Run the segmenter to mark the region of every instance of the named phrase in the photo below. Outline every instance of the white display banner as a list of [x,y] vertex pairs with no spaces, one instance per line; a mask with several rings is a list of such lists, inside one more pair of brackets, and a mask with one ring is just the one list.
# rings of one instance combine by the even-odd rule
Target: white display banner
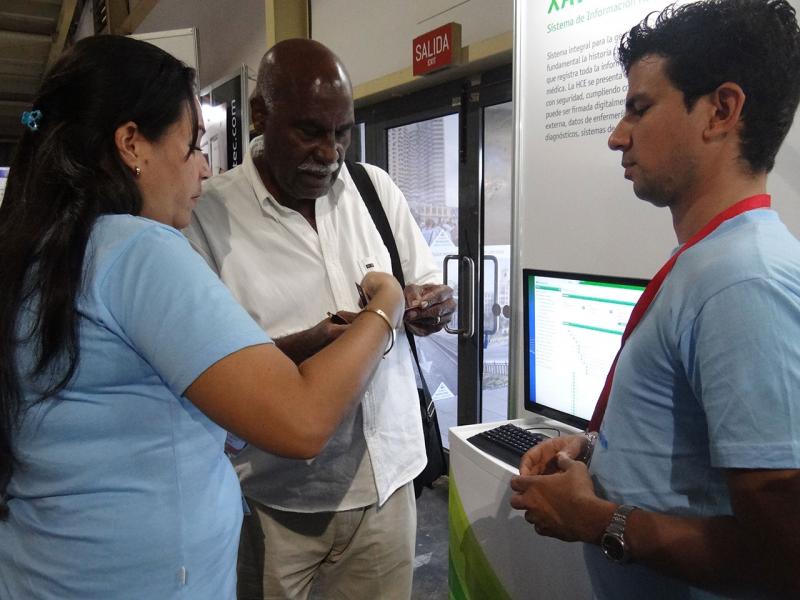
[[[661,10],[670,3],[660,0],[517,0],[515,7],[514,93],[515,107],[514,220],[512,269],[515,319],[511,361],[513,390],[521,414],[522,378],[521,345],[522,309],[520,282],[523,267],[582,273],[651,278],[677,244],[668,210],[657,208],[633,195],[632,184],[623,177],[620,152],[610,151],[606,141],[624,110],[627,81],[613,55],[621,35],[652,12]],[[800,238],[800,131],[796,122],[778,154],[776,165],[768,180],[768,190],[773,196],[773,204],[794,234]],[[797,10],[800,0],[790,1]]]
[[[515,163],[516,253],[519,258],[514,276],[524,267],[650,278],[676,244],[669,213],[636,198],[620,167],[621,153],[608,150],[607,140],[624,109],[627,81],[613,55],[621,35],[653,11],[659,11],[670,3],[659,0],[518,0],[516,7],[515,44],[516,158]],[[800,153],[800,131],[795,124],[781,151],[768,185],[776,207],[795,234],[800,236],[800,175],[796,167]]]

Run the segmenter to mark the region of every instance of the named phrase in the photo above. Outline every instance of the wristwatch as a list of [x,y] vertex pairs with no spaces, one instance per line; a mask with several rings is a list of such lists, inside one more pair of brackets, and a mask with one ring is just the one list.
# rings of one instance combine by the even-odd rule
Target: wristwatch
[[625,527],[627,519],[631,512],[638,507],[631,505],[620,505],[613,514],[610,522],[602,535],[600,543],[600,547],[604,555],[610,560],[619,563],[624,563],[629,562],[630,558],[624,536]]
[[582,462],[588,467],[590,465],[595,446],[598,439],[599,433],[595,431],[590,432],[586,431],[582,433],[586,440],[580,453],[575,460]]

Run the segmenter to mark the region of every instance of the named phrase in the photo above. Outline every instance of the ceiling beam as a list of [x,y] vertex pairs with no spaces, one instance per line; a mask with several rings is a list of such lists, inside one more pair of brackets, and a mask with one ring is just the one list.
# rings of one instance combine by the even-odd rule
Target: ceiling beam
[[[17,59],[4,56],[0,56],[0,76],[20,76],[24,77],[39,74],[42,68],[42,61],[31,59]],[[2,98],[2,92],[0,92],[0,98]]]
[[50,35],[44,35],[6,31],[0,31],[0,56],[5,60],[28,62],[34,61],[43,64],[46,58],[51,41]]
[[276,43],[283,40],[293,38],[310,38],[310,9],[309,0],[266,0],[265,7],[267,42],[267,48],[271,47]]
[[28,110],[30,106],[30,102],[16,101],[0,100],[0,119],[5,118],[11,118],[19,120],[20,116],[24,110]]
[[37,92],[41,79],[41,73],[24,76],[8,76],[0,74],[0,90],[2,90],[2,96],[3,100],[22,101],[26,100],[30,101]]
[[59,2],[45,2],[29,0],[4,0],[0,5],[0,29],[11,31],[48,35],[53,31],[59,12]]
[[117,35],[124,35],[124,33],[121,29],[121,26],[129,14],[128,0],[105,0],[107,11],[109,33]]
[[153,9],[158,4],[159,0],[140,0],[135,6],[121,25],[119,33],[125,35],[133,34]]
[[73,21],[75,20],[78,0],[63,0],[55,31],[44,70],[46,72],[61,54],[66,43]]

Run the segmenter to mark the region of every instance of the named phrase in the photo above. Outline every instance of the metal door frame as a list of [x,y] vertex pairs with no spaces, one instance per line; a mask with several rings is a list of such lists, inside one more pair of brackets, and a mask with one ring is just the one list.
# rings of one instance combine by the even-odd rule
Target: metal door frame
[[[459,113],[459,212],[458,237],[459,257],[470,257],[475,266],[473,298],[468,302],[460,301],[458,320],[459,327],[472,320],[475,325],[472,335],[458,335],[458,396],[457,425],[479,423],[482,413],[481,401],[483,361],[482,335],[483,327],[483,290],[484,286],[483,241],[484,208],[483,203],[483,111],[485,107],[511,100],[512,78],[511,64],[489,71],[365,107],[356,109],[356,123],[365,123],[365,161],[388,170],[388,129],[452,114]],[[466,260],[459,260],[459,284],[468,280]]]

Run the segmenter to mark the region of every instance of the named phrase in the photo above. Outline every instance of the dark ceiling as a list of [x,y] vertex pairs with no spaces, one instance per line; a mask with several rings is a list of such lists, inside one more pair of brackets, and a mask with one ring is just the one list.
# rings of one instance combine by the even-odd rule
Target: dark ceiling
[[31,102],[47,67],[62,51],[70,27],[74,19],[79,0],[0,0],[0,144],[14,144],[23,129],[20,120],[22,112],[30,109]]

